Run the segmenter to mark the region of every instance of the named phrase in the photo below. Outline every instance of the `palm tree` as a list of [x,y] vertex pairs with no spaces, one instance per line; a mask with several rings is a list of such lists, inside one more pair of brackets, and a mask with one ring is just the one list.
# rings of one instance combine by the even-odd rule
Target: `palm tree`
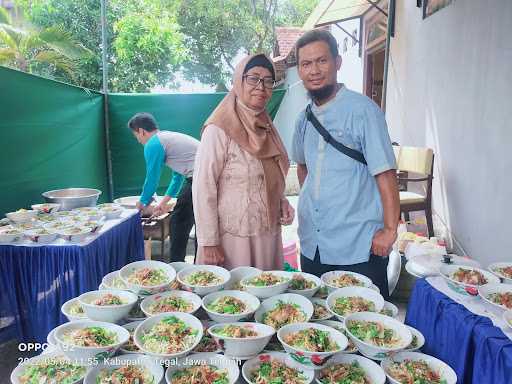
[[36,67],[41,65],[49,69],[54,73],[62,72],[74,80],[75,61],[91,54],[90,51],[82,46],[74,40],[71,34],[59,27],[52,27],[43,29],[39,29],[29,26],[25,28],[15,27],[12,23],[11,17],[5,9],[0,6],[0,65],[12,67],[27,72],[32,72]]

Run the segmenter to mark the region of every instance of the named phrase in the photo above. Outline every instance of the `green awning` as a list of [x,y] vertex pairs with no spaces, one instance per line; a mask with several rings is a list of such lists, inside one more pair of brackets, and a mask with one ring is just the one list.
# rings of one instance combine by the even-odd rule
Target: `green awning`
[[365,0],[321,0],[317,7],[313,11],[304,24],[303,29],[307,30],[322,26],[344,21],[361,17],[364,14],[375,4],[379,4],[380,0],[375,0],[371,1]]

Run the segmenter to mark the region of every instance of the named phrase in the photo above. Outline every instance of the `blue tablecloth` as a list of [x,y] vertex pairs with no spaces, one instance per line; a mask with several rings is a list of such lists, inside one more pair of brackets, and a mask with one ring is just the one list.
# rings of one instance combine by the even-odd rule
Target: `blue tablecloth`
[[68,300],[88,291],[97,289],[104,275],[120,268],[128,263],[144,259],[144,244],[142,228],[139,214],[135,214],[111,228],[87,245],[53,246],[22,246],[0,245],[0,319],[5,323],[10,323],[9,327],[3,327],[0,336],[0,340],[12,336],[23,342],[45,342],[48,333],[55,327],[67,321],[60,309],[62,304]]
[[431,286],[427,281],[421,279],[416,282],[407,310],[406,323],[422,332],[426,340],[423,352],[438,358],[450,365],[458,375],[458,384],[512,384],[512,341],[498,328],[493,325],[490,319],[474,314]]

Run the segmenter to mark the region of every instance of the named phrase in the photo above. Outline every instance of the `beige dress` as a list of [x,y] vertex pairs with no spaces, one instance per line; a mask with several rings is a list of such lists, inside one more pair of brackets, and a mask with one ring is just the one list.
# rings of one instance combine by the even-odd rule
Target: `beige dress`
[[[230,269],[240,266],[252,266],[266,270],[283,269],[283,255],[280,224],[270,229],[267,213],[267,198],[263,167],[261,161],[249,154],[227,136],[221,128],[210,124],[205,130],[196,156],[193,183],[193,200],[197,239],[199,248],[196,260],[199,265],[204,263],[202,247],[220,245],[225,253],[224,267]],[[280,212],[272,212],[276,215],[280,217]]]

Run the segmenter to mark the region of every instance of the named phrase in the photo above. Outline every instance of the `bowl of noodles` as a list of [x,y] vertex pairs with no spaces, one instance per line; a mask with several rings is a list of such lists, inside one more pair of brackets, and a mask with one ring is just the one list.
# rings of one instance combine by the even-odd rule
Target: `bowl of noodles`
[[500,262],[498,263],[494,263],[488,266],[488,270],[492,273],[498,277],[502,279],[503,283],[508,284],[512,284],[512,262]]
[[386,381],[386,376],[382,368],[374,362],[365,357],[353,354],[339,354],[334,356],[324,368],[317,372],[316,383],[319,384],[379,384],[384,384]]
[[474,296],[478,295],[478,288],[490,283],[496,284],[500,282],[500,278],[489,272],[475,267],[456,265],[442,265],[440,269],[440,274],[445,280],[448,286],[455,292],[465,296]]
[[383,314],[384,315],[392,317],[396,319],[400,318],[399,317],[399,311],[397,306],[390,302],[386,301],[384,301],[384,305],[382,309],[379,313]]
[[328,310],[326,300],[318,298],[310,298],[311,301],[314,307],[314,312],[311,321],[322,321],[327,320],[333,317],[332,313]]
[[242,375],[246,382],[250,384],[272,384],[276,383],[297,384],[310,384],[314,379],[315,374],[313,370],[304,369],[297,367],[292,367],[289,362],[289,358],[287,354],[282,352],[268,352],[259,355],[251,359],[246,361],[242,367]]
[[144,314],[149,317],[166,312],[183,312],[193,314],[201,307],[202,302],[199,296],[191,292],[173,290],[149,296],[143,299],[140,305],[140,307]]
[[106,384],[123,383],[158,384],[164,378],[164,370],[162,366],[149,357],[141,354],[125,354],[108,361],[108,363],[96,365],[91,368],[86,375],[84,380],[84,384]]
[[338,321],[332,320],[326,320],[324,321],[320,321],[319,324],[322,324],[328,326],[337,330],[343,333],[347,338],[348,343],[346,348],[342,351],[339,352],[343,354],[350,353],[357,353],[358,351],[357,347],[348,335],[344,323]]
[[169,312],[153,316],[145,320],[136,328],[133,339],[136,346],[144,353],[153,356],[157,358],[166,359],[184,356],[194,349],[199,343],[203,335],[203,325],[197,318],[190,314],[182,312]]
[[165,379],[168,384],[205,384],[209,383],[214,384],[234,384],[238,381],[240,373],[237,362],[222,355],[214,353],[198,353],[178,360],[175,364],[170,366],[166,372]]
[[425,339],[422,333],[416,329],[410,326],[406,325],[406,326],[410,331],[412,335],[412,340],[410,344],[402,351],[417,351],[421,349],[425,343]]
[[512,285],[499,283],[500,284],[488,284],[479,288],[479,295],[483,300],[486,304],[492,308],[500,310],[512,310]]
[[250,317],[260,306],[260,302],[258,298],[251,294],[243,291],[227,290],[225,291],[213,292],[204,297],[202,303],[203,308],[211,319],[216,322],[222,323],[239,321]]
[[296,363],[300,364],[302,368],[318,370],[324,367],[333,355],[342,351],[347,347],[348,343],[347,337],[341,332],[331,327],[317,323],[296,323],[284,326],[277,331],[277,336],[285,350]]
[[87,316],[85,312],[84,308],[79,301],[78,298],[74,298],[67,301],[63,304],[61,308],[61,312],[65,315],[70,322],[76,321],[83,320],[87,319]]
[[86,363],[93,361],[101,362],[106,359],[114,355],[117,350],[124,344],[129,341],[130,333],[124,328],[115,324],[90,320],[81,320],[61,325],[55,329],[54,337],[60,349],[69,358],[75,361]]
[[428,355],[416,352],[401,352],[388,359],[382,361],[381,366],[391,384],[413,383],[438,384],[456,384],[457,380],[457,376],[453,369],[440,360]]
[[259,308],[255,313],[254,317],[256,321],[270,326],[277,330],[285,325],[295,323],[308,322],[314,314],[314,307],[310,300],[301,295],[288,293],[284,293],[264,300]]
[[347,271],[330,271],[321,275],[321,280],[324,285],[328,288],[329,293],[330,293],[340,288],[343,288],[351,286],[371,288],[373,285],[372,281],[367,277],[361,274],[353,272]]
[[317,291],[318,291],[322,284],[321,280],[316,276],[312,274],[301,272],[292,272],[291,279],[288,288],[288,292],[293,293],[300,294],[306,297],[310,298],[314,296]]
[[345,319],[345,325],[349,336],[359,349],[359,352],[373,360],[382,360],[401,350],[406,348],[412,343],[412,335],[410,330],[402,323],[395,319],[381,314],[370,312],[359,312],[348,315]]
[[83,308],[87,317],[92,320],[103,321],[113,323],[117,323],[128,315],[132,308],[137,304],[138,296],[131,292],[123,290],[107,290],[109,289],[86,292],[78,297],[79,301]]
[[170,289],[170,285],[176,277],[176,272],[170,265],[163,262],[151,260],[145,260],[128,264],[119,270],[119,276],[131,291],[141,296],[146,296],[165,291]]
[[361,312],[380,312],[384,306],[384,299],[379,293],[369,288],[352,286],[338,289],[330,294],[327,299],[327,309],[340,321],[344,321],[345,317],[352,313]]
[[225,288],[231,290],[239,290],[244,291],[245,289],[241,286],[240,281],[246,277],[254,275],[261,274],[263,271],[257,268],[248,266],[244,266],[240,267],[237,267],[229,271],[231,275],[230,281],[226,284]]
[[272,297],[280,294],[286,291],[291,280],[291,273],[283,271],[268,271],[246,277],[240,281],[241,286],[248,292],[261,299]]
[[111,272],[106,275],[102,278],[102,282],[103,286],[107,289],[117,289],[128,290],[128,288],[127,284],[123,281],[119,275],[119,270],[118,270]]
[[206,265],[195,265],[181,270],[178,274],[177,277],[180,284],[196,294],[200,296],[204,296],[210,293],[218,291],[224,287],[224,285],[228,283],[230,279],[230,272],[223,268],[218,266]]

